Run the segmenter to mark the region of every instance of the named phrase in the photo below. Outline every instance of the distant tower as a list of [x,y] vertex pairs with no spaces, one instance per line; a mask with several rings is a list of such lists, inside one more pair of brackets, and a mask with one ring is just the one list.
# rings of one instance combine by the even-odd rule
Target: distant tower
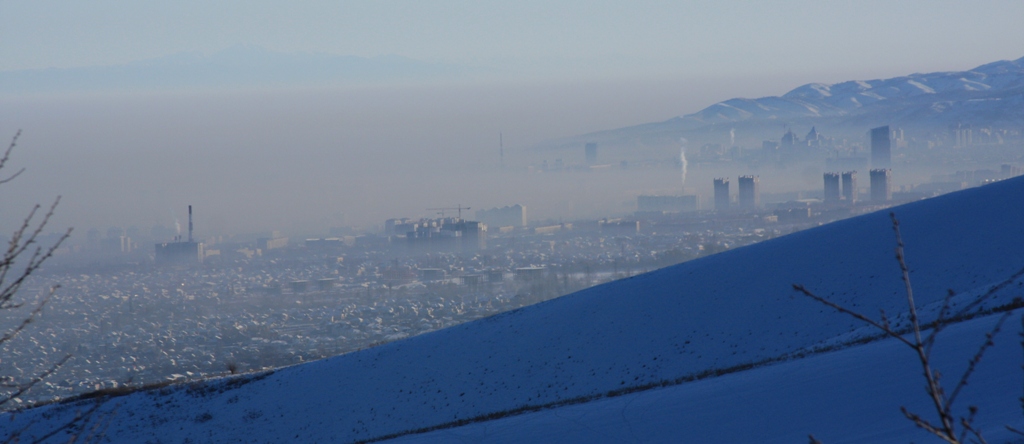
[[806,144],[811,147],[816,147],[820,145],[820,141],[821,137],[819,133],[817,132],[815,127],[812,128],[806,137]]
[[833,172],[827,172],[823,174],[824,180],[824,198],[825,202],[835,203],[840,201],[841,196],[840,187],[840,174]]
[[596,164],[597,160],[597,143],[585,143],[585,158],[587,164]]
[[760,203],[759,198],[759,176],[747,175],[744,176],[740,176],[738,182],[739,182],[738,201],[740,207],[746,210],[752,210],[758,208]]
[[715,209],[721,211],[728,210],[730,203],[729,178],[716,178],[713,180],[714,188],[714,193]]
[[155,244],[155,257],[157,265],[167,265],[176,266],[198,264],[202,262],[204,257],[204,253],[203,244],[194,241],[193,234],[192,211],[191,205],[189,205],[189,234],[187,243],[180,241],[180,236],[176,236],[174,241]]
[[891,171],[890,169],[872,169],[870,172],[870,187],[871,198],[873,202],[883,202],[891,200],[892,196]]
[[850,205],[856,202],[858,197],[856,171],[847,171],[842,173],[842,189],[843,197]]
[[878,169],[885,169],[891,167],[891,150],[890,129],[888,125],[876,128],[870,130],[871,146],[871,151],[872,167]]

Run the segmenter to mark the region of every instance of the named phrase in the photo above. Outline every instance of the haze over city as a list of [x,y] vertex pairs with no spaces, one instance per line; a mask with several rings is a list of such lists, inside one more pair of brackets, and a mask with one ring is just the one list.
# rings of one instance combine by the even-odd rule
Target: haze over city
[[[1021,29],[1012,22],[1020,5],[1009,1],[977,4],[917,2],[820,5],[814,2],[743,4],[657,2],[596,6],[583,2],[495,4],[455,3],[416,5],[394,2],[319,4],[288,8],[269,3],[144,5],[104,2],[88,5],[4,2],[3,16],[19,18],[0,29],[0,72],[71,70],[72,86],[49,85],[49,89],[1,87],[0,128],[8,135],[24,130],[16,159],[30,171],[2,197],[16,209],[64,195],[56,224],[88,228],[170,226],[188,203],[194,204],[203,234],[220,235],[275,230],[310,236],[336,226],[374,227],[389,217],[426,215],[423,209],[460,203],[482,207],[528,203],[537,219],[566,219],[628,213],[636,193],[673,190],[677,173],[668,169],[625,177],[591,176],[547,181],[515,174],[495,176],[501,134],[509,167],[522,168],[531,163],[582,160],[582,152],[539,153],[531,148],[553,139],[669,119],[729,98],[778,95],[805,83],[881,78],[919,72],[965,70],[984,63],[1021,57]],[[264,83],[204,83],[202,79],[175,79],[164,84],[88,82],[124,66],[184,54],[211,58],[241,48],[252,49],[239,57],[257,58],[268,53],[372,57],[392,55],[454,68],[441,74],[393,73],[378,80],[364,78],[332,82],[283,79]],[[20,221],[20,211],[9,211],[0,222],[8,231]],[[715,174],[694,170],[692,181],[706,187]],[[602,147],[605,160],[630,157],[614,147]],[[773,134],[746,134],[756,140],[781,137],[781,124]],[[675,146],[647,156],[674,158]]]
[[[930,437],[899,413],[898,405],[927,412],[917,366],[892,347],[904,332],[946,328],[933,364],[953,374],[977,351],[975,343],[1024,307],[1024,232],[1019,231],[1024,184],[1024,3],[1011,1],[717,2],[453,1],[303,2],[0,2],[0,139],[11,155],[0,167],[0,237],[10,244],[0,269],[0,424],[0,439],[77,439],[90,427],[110,442],[351,442],[550,441],[567,442],[676,441],[683,435],[710,442],[791,442],[817,432],[828,442],[918,442]],[[1022,366],[1016,344],[999,339],[955,411],[980,404],[979,422],[1001,443],[1016,437],[1017,399],[1003,394]],[[771,427],[732,423],[737,408],[769,413]],[[883,315],[874,327],[832,309],[838,305]],[[905,231],[907,255],[892,261],[893,231]],[[51,219],[27,218],[34,205],[48,206],[61,196]],[[918,299],[903,300],[912,276]]]

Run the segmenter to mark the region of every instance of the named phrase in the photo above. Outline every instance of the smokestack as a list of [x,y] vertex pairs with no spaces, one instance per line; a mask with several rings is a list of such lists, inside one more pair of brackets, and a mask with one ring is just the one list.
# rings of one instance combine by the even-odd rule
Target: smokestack
[[192,206],[190,205],[188,206],[189,222],[189,233],[188,242],[192,243],[193,241],[193,232],[192,211]]

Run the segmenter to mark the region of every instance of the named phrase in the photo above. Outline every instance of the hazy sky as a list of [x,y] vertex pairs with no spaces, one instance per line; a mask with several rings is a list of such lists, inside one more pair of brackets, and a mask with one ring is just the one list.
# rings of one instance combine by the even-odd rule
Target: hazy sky
[[[333,91],[163,92],[114,91],[0,98],[0,144],[24,130],[14,162],[29,172],[1,190],[0,232],[10,232],[34,204],[64,195],[54,226],[75,226],[80,234],[92,227],[173,225],[190,203],[196,205],[199,231],[205,235],[282,229],[292,233],[323,233],[332,226],[380,224],[385,218],[426,215],[425,208],[459,204],[486,207],[525,203],[532,218],[564,219],[620,215],[632,212],[636,194],[678,190],[679,172],[669,168],[632,174],[564,175],[543,180],[508,169],[498,176],[498,133],[502,133],[508,162],[518,167],[537,162],[582,162],[582,152],[556,153],[530,151],[530,146],[544,140],[669,119],[730,98],[779,95],[804,83],[892,77],[911,73],[969,69],[987,62],[1024,57],[1024,2],[1018,1],[639,1],[520,0],[512,2],[434,0],[427,2],[371,1],[289,2],[251,1],[0,1],[0,71],[114,65],[188,52],[210,54],[238,45],[254,45],[278,52],[366,56],[394,55],[473,68],[482,75],[469,84],[455,82],[342,88]],[[709,186],[713,171],[691,171],[695,190]],[[678,146],[650,155],[661,160],[678,158]],[[602,148],[602,161],[617,162],[619,153]],[[779,185],[762,172],[766,191]],[[813,188],[820,172],[809,171]]]
[[1016,0],[971,2],[938,0],[837,2],[814,0],[770,1],[668,1],[520,0],[512,2],[441,0],[428,1],[210,1],[182,0],[171,2],[104,1],[0,1],[0,70],[116,64],[189,51],[210,53],[243,43],[283,52],[301,51],[366,56],[393,54],[419,59],[499,68],[514,76],[628,77],[800,75],[825,80],[893,76],[918,71],[966,69],[988,61],[1024,57],[1024,3]]

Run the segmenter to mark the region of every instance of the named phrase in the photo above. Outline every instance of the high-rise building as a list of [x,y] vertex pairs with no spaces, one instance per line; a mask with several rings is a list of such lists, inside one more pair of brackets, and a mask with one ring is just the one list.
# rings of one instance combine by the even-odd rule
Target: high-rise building
[[871,198],[873,202],[882,202],[891,200],[892,196],[891,171],[890,169],[872,169],[870,172],[870,188]]
[[456,217],[443,217],[438,219],[421,219],[412,225],[413,230],[405,234],[407,244],[412,251],[426,252],[459,251],[470,252],[486,248],[487,225],[478,221],[469,221]]
[[1002,164],[1000,170],[1000,177],[1004,179],[1014,177],[1021,175],[1024,169],[1018,166],[1007,164]]
[[728,210],[730,202],[729,178],[715,178],[713,182],[714,184],[714,193],[715,209],[721,211]]
[[463,251],[470,252],[486,248],[487,228],[486,224],[476,221],[462,221],[456,225],[456,229],[462,231],[462,247]]
[[958,124],[954,130],[954,134],[956,142],[956,147],[961,148],[968,147],[973,145],[973,134],[972,127],[969,125]]
[[856,202],[858,197],[857,184],[856,171],[847,171],[842,173],[842,191],[843,197],[850,205]]
[[597,143],[585,143],[585,158],[587,164],[595,164],[597,161]]
[[840,186],[840,177],[839,173],[831,172],[827,172],[823,174],[824,182],[824,201],[834,203],[840,201],[841,197]]
[[758,208],[760,203],[759,198],[759,176],[747,175],[745,176],[740,176],[738,182],[739,189],[738,194],[738,202],[740,207],[747,210],[750,210]]
[[881,169],[889,168],[891,165],[891,150],[890,127],[888,125],[871,129],[870,133],[871,145],[872,168]]
[[517,204],[510,206],[481,210],[477,210],[475,215],[478,220],[488,225],[495,227],[513,226],[514,227],[525,227],[527,224],[527,214],[526,207],[522,205]]

